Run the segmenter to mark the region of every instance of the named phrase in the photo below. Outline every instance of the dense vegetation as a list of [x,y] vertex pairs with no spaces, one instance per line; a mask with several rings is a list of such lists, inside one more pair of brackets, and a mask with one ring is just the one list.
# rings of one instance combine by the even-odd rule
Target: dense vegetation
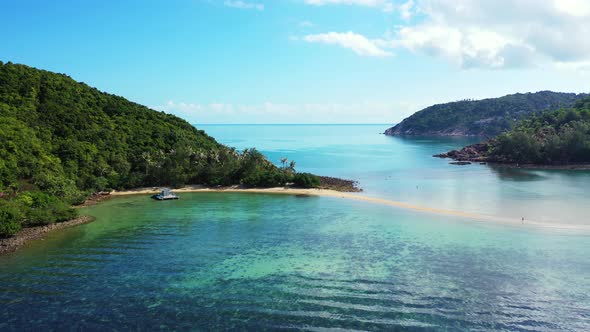
[[293,163],[283,162],[283,167],[276,167],[254,148],[239,152],[218,143],[212,138],[178,117],[149,109],[120,97],[102,92],[83,83],[79,83],[67,76],[20,65],[0,62],[0,169],[0,237],[16,233],[21,227],[71,219],[77,213],[69,206],[82,202],[89,193],[113,188],[118,189],[146,186],[178,186],[189,183],[194,184],[220,185],[243,184],[251,186],[279,186],[294,180],[301,186],[317,186],[312,175],[296,175]]
[[497,137],[488,143],[488,159],[505,162],[548,164],[590,163],[590,97],[577,102],[574,108],[542,113],[522,121],[512,130]]
[[577,101],[587,96],[583,94],[563,93],[557,93],[548,91],[536,92],[538,93],[515,94],[497,98],[486,99],[477,101],[467,100],[431,106],[414,114],[394,127],[388,129],[385,133],[389,135],[395,135],[476,136],[492,137],[512,128],[517,122],[533,114],[548,110],[553,110],[572,107]]
[[576,167],[576,164],[590,164],[590,97],[578,101],[573,108],[548,111],[534,115],[518,123],[513,129],[485,142],[468,146],[460,150],[455,150],[434,156],[444,158],[450,158],[461,161],[490,162],[517,164],[551,165],[558,166]]

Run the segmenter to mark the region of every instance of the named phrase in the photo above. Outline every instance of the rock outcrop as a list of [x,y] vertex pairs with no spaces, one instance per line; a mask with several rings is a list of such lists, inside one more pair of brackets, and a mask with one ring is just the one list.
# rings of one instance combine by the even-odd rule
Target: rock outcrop
[[446,153],[439,154],[432,156],[439,158],[449,158],[461,162],[485,162],[489,161],[488,159],[489,143],[479,143],[473,145],[467,146],[460,150],[453,150]]

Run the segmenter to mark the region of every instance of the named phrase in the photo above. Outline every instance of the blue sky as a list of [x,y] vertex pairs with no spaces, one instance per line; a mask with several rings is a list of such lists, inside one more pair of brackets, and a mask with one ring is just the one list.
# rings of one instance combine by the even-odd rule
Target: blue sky
[[67,74],[80,81],[151,107],[178,115],[194,123],[395,123],[429,104],[469,98],[495,97],[511,93],[545,90],[590,93],[590,0],[505,0],[487,1],[465,0],[231,0],[131,0],[127,1],[3,0],[0,12],[0,27],[3,33],[0,49],[0,59]]

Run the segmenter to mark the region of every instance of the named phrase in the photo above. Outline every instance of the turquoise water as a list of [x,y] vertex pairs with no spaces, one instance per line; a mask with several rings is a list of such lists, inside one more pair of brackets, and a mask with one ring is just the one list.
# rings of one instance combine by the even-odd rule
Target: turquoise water
[[510,218],[518,222],[522,217],[539,222],[590,225],[590,206],[588,199],[590,184],[590,171],[559,171],[511,169],[478,164],[466,166],[449,165],[449,160],[433,158],[432,155],[458,148],[482,140],[478,138],[400,138],[380,135],[389,125],[329,125],[285,125],[281,126],[255,125],[208,125],[199,126],[221,142],[240,149],[255,146],[277,164],[282,156],[296,161],[298,170],[325,175],[341,176],[359,181],[366,195],[402,201],[411,204]]
[[472,223],[335,198],[300,197],[251,194],[184,194],[180,201],[154,202],[143,196],[121,198],[87,210],[98,218],[96,222],[50,236],[13,256],[1,258],[0,278],[2,282],[0,330],[33,328],[44,330],[107,329],[272,329],[276,328],[382,330],[405,328],[417,331],[446,328],[452,330],[583,330],[590,327],[590,285],[586,279],[590,264],[582,255],[590,251],[590,244],[585,237]]
[[[118,198],[81,211],[98,217],[93,223],[51,234],[44,240],[31,243],[17,253],[0,258],[0,330],[273,330],[280,329],[326,331],[330,330],[491,331],[586,331],[590,329],[590,243],[588,234],[523,226],[518,223],[508,225],[430,214],[339,198],[235,193],[185,193],[179,201],[155,202],[144,196]],[[286,156],[297,160],[300,169],[358,179],[368,195],[467,210],[497,212],[499,206],[510,206],[510,196],[531,208],[535,204],[530,191],[551,186],[537,194],[538,203],[533,214],[542,209],[569,216],[568,222],[584,223],[584,207],[576,207],[575,194],[587,180],[586,174],[538,172],[501,175],[485,167],[461,168],[421,156],[463,144],[459,141],[399,140],[371,134],[381,127],[365,126],[349,127],[346,136],[336,127],[315,127],[304,135],[303,128],[260,127],[256,130],[233,126],[205,127],[206,131],[223,141],[239,147],[257,145],[271,158]],[[436,189],[437,184],[450,187],[453,182],[467,191],[470,184],[480,184],[484,196],[470,196],[476,189],[451,197],[436,197],[436,193],[451,195],[448,189]],[[556,204],[569,208],[557,212],[546,206],[553,195],[559,196]],[[479,197],[485,197],[493,207],[477,207]],[[481,183],[495,183],[496,189],[484,188]],[[404,196],[401,188],[414,191]]]

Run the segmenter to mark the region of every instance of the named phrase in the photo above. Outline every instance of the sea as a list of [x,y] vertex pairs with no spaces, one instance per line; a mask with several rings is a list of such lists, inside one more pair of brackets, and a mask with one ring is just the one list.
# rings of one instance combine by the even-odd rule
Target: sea
[[113,199],[81,211],[97,218],[95,222],[50,234],[44,239],[30,243],[15,253],[0,258],[0,331],[44,330],[216,330],[399,331],[590,331],[590,177],[589,171],[534,170],[478,164],[459,166],[431,156],[483,140],[479,138],[401,138],[382,135],[388,124],[369,125],[196,125],[224,144],[240,149],[255,147],[277,165],[282,157],[296,162],[297,171],[356,180],[363,191],[359,195],[403,203],[412,209],[343,198],[242,193],[183,193],[178,201],[154,202],[147,196],[130,196]]

